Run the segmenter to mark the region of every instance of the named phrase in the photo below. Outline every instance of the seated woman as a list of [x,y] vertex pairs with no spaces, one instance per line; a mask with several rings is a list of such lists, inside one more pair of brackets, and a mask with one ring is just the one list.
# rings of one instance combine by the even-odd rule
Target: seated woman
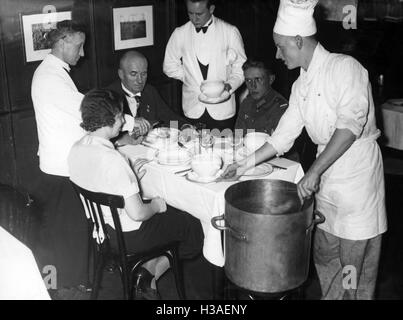
[[[167,206],[166,202],[162,198],[156,197],[148,203],[144,203],[140,194],[138,182],[145,173],[141,168],[145,161],[137,161],[132,164],[116,149],[110,140],[118,135],[124,123],[124,118],[122,114],[122,105],[118,95],[110,90],[94,89],[85,95],[81,104],[82,126],[88,133],[84,137],[75,143],[70,152],[68,160],[71,181],[90,191],[122,195],[125,201],[125,207],[119,214],[128,252],[144,251],[174,240],[179,241],[179,256],[183,259],[193,258],[201,253],[204,237],[200,221],[188,214]],[[169,267],[167,259],[161,259],[162,263],[152,262],[143,266],[155,276],[150,286],[156,290],[156,281]],[[112,216],[107,210],[103,215],[111,238],[111,245],[117,245]]]

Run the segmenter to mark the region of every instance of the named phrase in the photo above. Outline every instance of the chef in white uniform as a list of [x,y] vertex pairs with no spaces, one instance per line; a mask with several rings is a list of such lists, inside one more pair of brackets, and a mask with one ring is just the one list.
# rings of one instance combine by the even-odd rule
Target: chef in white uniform
[[280,156],[289,150],[304,126],[314,143],[318,145],[317,158],[298,184],[298,191],[301,198],[309,197],[315,192],[316,209],[325,215],[326,221],[318,226],[314,240],[314,260],[322,291],[322,299],[373,299],[377,275],[381,244],[381,236],[387,229],[383,168],[381,153],[376,141],[380,133],[375,124],[374,105],[367,71],[360,63],[350,56],[330,53],[315,39],[316,25],[312,15],[317,1],[311,0],[303,1],[281,0],[273,35],[277,50],[276,58],[282,59],[289,69],[300,67],[300,75],[293,85],[288,108],[281,119],[275,131],[264,146],[247,158],[230,166],[223,175],[226,179],[241,174],[250,167],[276,155]]
[[[219,129],[232,128],[235,122],[236,105],[234,92],[244,81],[242,66],[246,59],[242,38],[237,28],[213,15],[215,7],[212,0],[185,0],[190,21],[174,30],[167,44],[163,66],[163,71],[167,76],[183,82],[182,93],[182,105],[184,114],[191,123],[203,122],[207,125],[207,129]],[[228,101],[215,104],[202,103],[198,98],[201,93],[200,86],[203,80],[223,80],[226,84],[225,88],[231,95]]]

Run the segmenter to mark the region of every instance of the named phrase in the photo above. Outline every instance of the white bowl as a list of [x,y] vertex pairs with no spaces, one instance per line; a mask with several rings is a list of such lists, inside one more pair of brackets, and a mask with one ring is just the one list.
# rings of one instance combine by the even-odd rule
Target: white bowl
[[200,88],[202,93],[208,97],[211,98],[217,98],[221,96],[224,90],[225,84],[224,86],[224,81],[220,80],[210,80],[208,81],[203,81]]
[[254,152],[258,149],[265,144],[266,141],[269,136],[267,133],[261,132],[252,132],[247,134],[246,134],[244,138],[244,144],[248,151],[250,152]]
[[205,154],[200,154],[196,155],[192,158],[191,165],[193,171],[200,177],[212,177],[216,175],[217,173],[221,168],[222,164],[222,160],[220,156],[216,154],[212,153],[203,153]]

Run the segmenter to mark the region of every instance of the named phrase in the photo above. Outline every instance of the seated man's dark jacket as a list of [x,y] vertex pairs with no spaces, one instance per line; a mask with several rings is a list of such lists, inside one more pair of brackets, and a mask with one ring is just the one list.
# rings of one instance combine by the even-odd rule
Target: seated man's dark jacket
[[[152,124],[158,121],[163,121],[165,125],[169,125],[171,121],[178,120],[178,130],[184,124],[186,123],[186,120],[172,110],[164,101],[153,85],[146,84],[141,94],[141,99],[139,107],[137,108],[137,112],[136,117],[141,117],[147,120]],[[117,80],[106,88],[118,93],[121,97],[123,102],[123,113],[125,114],[132,115],[131,111],[124,92],[121,85],[121,81]]]
[[[235,125],[235,129],[243,129],[243,134],[247,134],[247,129],[252,129],[257,132],[264,132],[270,135],[273,133],[277,126],[280,119],[288,107],[288,101],[280,94],[272,89],[258,101],[254,100],[249,94],[241,103]],[[293,147],[284,156],[289,159],[297,161],[299,160],[298,154],[295,151]]]

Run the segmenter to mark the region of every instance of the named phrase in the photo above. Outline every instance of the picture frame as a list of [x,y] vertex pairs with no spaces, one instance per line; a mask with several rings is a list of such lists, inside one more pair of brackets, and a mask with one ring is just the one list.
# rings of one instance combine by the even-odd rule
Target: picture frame
[[63,12],[55,12],[36,14],[20,14],[20,20],[23,39],[23,47],[25,55],[25,62],[42,61],[51,50],[46,40],[46,34],[56,27],[57,22],[65,20],[71,20],[71,11],[65,11]]
[[113,39],[114,51],[138,47],[151,46],[154,44],[154,32],[153,5],[146,5],[142,6],[122,7],[116,8],[112,8]]

